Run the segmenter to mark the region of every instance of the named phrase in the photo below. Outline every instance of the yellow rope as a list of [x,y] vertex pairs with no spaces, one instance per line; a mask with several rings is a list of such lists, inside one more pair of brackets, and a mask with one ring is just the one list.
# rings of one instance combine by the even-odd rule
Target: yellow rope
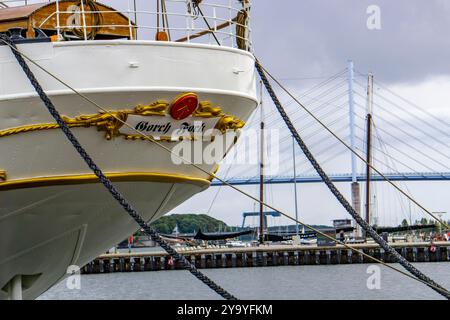
[[239,11],[239,12],[236,19],[236,41],[238,48],[244,50],[248,50],[247,41],[247,32],[248,14],[246,10],[243,9]]
[[[45,124],[31,125],[20,127],[8,129],[0,131],[0,138],[16,134],[29,132],[36,131],[44,130],[57,129],[61,127],[57,124],[52,124],[48,123],[50,124]],[[79,127],[84,125],[76,124],[68,124],[70,128],[71,127]]]
[[[77,6],[81,6],[82,1],[85,7],[85,10],[85,11],[90,12],[90,24],[85,20],[86,28],[86,38],[89,40],[93,40],[100,30],[103,23],[103,19],[102,15],[99,11],[101,10],[97,5],[94,0],[80,0]],[[79,38],[84,38],[84,27],[79,28],[74,28],[70,30]],[[89,7],[89,10],[86,10],[87,7]]]

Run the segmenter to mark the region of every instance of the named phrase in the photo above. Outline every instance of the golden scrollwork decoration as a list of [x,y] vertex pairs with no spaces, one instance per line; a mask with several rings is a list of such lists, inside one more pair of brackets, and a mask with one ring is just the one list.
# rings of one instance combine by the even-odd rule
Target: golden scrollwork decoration
[[215,128],[224,133],[229,130],[237,130],[243,128],[245,124],[245,122],[232,116],[225,115],[220,118]]
[[199,103],[199,107],[197,109],[193,114],[194,117],[210,118],[213,117],[221,117],[217,124],[215,128],[224,133],[229,130],[235,130],[240,129],[245,126],[245,122],[233,116],[229,115],[225,115],[222,110],[218,107],[214,107],[209,101],[204,101]]
[[82,126],[87,127],[96,126],[99,131],[105,131],[105,138],[110,141],[112,138],[120,135],[120,129],[127,120],[129,115],[154,116],[164,116],[169,103],[162,101],[157,101],[149,105],[138,105],[132,110],[112,111],[104,112],[94,115],[84,115],[74,118],[63,117],[63,120],[70,126]]
[[71,127],[89,127],[96,126],[99,131],[105,131],[105,139],[110,140],[118,134],[119,130],[124,124],[119,120],[126,121],[129,113],[125,112],[117,111],[112,111],[107,113],[102,113],[94,115],[83,115],[75,118],[71,118],[63,116],[63,120]]
[[216,117],[220,117],[224,115],[223,111],[219,107],[215,107],[208,101],[204,101],[200,102],[198,107],[196,111],[193,114],[194,117],[209,118]]
[[[111,140],[114,137],[120,135],[119,130],[127,119],[129,115],[156,116],[164,116],[169,103],[162,101],[158,101],[149,105],[138,105],[132,110],[125,110],[102,112],[92,115],[83,115],[73,118],[62,116],[63,119],[70,128],[77,127],[97,127],[99,131],[106,131],[105,136],[107,140]],[[58,129],[59,125],[55,123],[46,123],[48,124],[27,125],[19,127],[2,130],[0,132],[0,138],[3,137],[21,133],[45,130]]]
[[148,105],[139,105],[134,108],[134,113],[132,113],[136,115],[149,116],[165,116],[167,111],[167,107],[170,105],[166,101],[160,100]]
[[[110,140],[118,136],[122,136],[127,140],[152,140],[153,138],[138,134],[133,135],[120,133],[120,130],[130,115],[147,116],[167,116],[170,104],[162,99],[148,105],[137,105],[134,109],[115,110],[88,115],[81,115],[73,118],[65,116],[61,116],[70,128],[79,127],[95,127],[100,131],[105,132],[105,139]],[[220,107],[214,106],[210,101],[200,101],[198,107],[191,117],[206,118],[219,118],[215,128],[224,133],[229,130],[234,130],[241,129],[246,123],[231,115],[226,115]],[[41,124],[26,125],[19,127],[0,130],[0,138],[3,137],[22,133],[45,130],[59,129],[59,125],[55,123],[45,123]],[[158,140],[170,142],[179,141],[186,138],[174,139],[170,137],[159,137]]]

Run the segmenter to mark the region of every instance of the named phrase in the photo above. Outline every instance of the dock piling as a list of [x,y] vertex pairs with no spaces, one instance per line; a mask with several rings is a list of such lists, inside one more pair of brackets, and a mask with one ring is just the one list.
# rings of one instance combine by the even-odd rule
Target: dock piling
[[[308,246],[287,247],[283,246],[261,246],[256,248],[224,248],[183,250],[183,254],[198,268],[227,268],[290,265],[350,264],[355,263],[372,263],[372,260],[367,257],[341,246],[326,247]],[[167,254],[162,252],[147,252],[149,253],[124,254],[116,253],[103,255],[82,267],[81,272],[85,274],[96,273],[131,272],[181,269],[185,267],[178,262],[170,263]],[[430,243],[404,243],[394,244],[395,250],[408,260],[414,262],[431,262],[450,261],[450,242],[435,243],[436,247],[435,252],[430,251]],[[355,246],[361,250],[376,258],[389,263],[393,262],[393,257],[377,245],[373,244],[362,244]]]

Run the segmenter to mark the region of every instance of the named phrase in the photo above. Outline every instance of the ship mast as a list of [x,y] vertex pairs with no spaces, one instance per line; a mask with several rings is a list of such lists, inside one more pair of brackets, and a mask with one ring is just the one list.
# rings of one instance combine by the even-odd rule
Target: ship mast
[[293,156],[292,154],[293,159],[293,163],[294,183],[294,194],[295,212],[296,226],[295,230],[296,232],[296,236],[299,236],[299,232],[298,213],[298,207],[297,188],[297,179],[296,168],[295,149],[295,138],[296,137],[292,136],[292,148]]
[[264,243],[264,230],[265,226],[264,207],[263,203],[264,201],[264,123],[263,100],[263,94],[262,81],[260,81],[260,208],[259,243],[262,244]]

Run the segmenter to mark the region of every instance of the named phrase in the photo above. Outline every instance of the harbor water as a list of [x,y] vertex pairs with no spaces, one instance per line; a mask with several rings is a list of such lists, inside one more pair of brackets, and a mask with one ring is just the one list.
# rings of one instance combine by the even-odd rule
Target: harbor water
[[[372,300],[395,299],[442,299],[444,298],[423,284],[381,265],[365,264],[348,265],[288,266],[248,268],[208,269],[202,271],[222,286],[240,299],[258,299],[277,300],[300,299],[368,299]],[[147,299],[154,300],[159,299],[196,300],[219,299],[221,298],[195,278],[186,270],[173,271],[140,272],[81,275],[79,283],[79,288],[69,289],[66,278],[38,298],[44,300],[60,300],[73,299],[77,300],[108,299]],[[418,263],[414,265],[445,288],[450,289],[450,265],[447,261],[439,263]],[[393,265],[400,270],[400,265]]]

